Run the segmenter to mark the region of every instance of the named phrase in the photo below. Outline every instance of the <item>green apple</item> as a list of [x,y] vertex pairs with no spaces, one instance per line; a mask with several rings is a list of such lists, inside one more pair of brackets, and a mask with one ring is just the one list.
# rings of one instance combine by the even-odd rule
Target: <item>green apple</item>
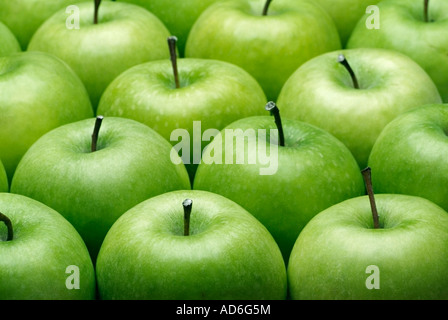
[[345,144],[353,154],[361,168],[366,166],[371,149],[377,138],[387,123],[403,112],[427,103],[440,103],[442,100],[435,85],[429,76],[418,64],[408,57],[400,53],[389,50],[372,48],[358,48],[331,52],[312,59],[300,67],[286,82],[279,96],[277,103],[282,109],[284,116],[313,124],[329,132]]
[[212,4],[224,0],[189,0],[185,1],[171,0],[120,0],[118,1],[136,4],[147,9],[158,17],[165,25],[172,34],[177,36],[179,40],[179,52],[181,56],[184,56],[186,42],[189,33],[194,23],[205,9]]
[[0,57],[2,56],[6,56],[12,53],[20,52],[21,48],[19,43],[15,36],[5,24],[0,21],[0,44],[1,42],[0,51]]
[[205,58],[228,61],[245,69],[260,83],[269,100],[275,101],[279,92],[287,78],[302,64],[309,59],[325,52],[336,50],[341,48],[340,38],[335,25],[330,16],[319,6],[311,2],[282,0],[275,0],[269,7],[270,1],[262,0],[234,0],[215,3],[209,6],[200,16],[191,29],[186,46],[186,57]]
[[326,131],[306,123],[289,119],[283,119],[282,124],[275,124],[270,116],[256,116],[239,120],[225,127],[206,148],[201,162],[196,173],[193,189],[204,190],[220,194],[238,203],[257,218],[271,233],[281,249],[286,263],[291,250],[301,230],[314,215],[326,208],[343,200],[364,194],[365,190],[358,164],[346,146]]
[[[203,149],[208,142],[200,140],[197,148],[193,139],[196,120],[200,125],[200,134],[209,129],[221,130],[228,124],[238,119],[254,115],[260,115],[265,111],[259,106],[264,106],[267,101],[265,94],[256,80],[243,69],[235,65],[223,61],[204,59],[182,58],[171,61],[167,60],[152,61],[132,67],[117,77],[106,89],[99,103],[98,113],[107,116],[116,116],[130,118],[141,122],[151,127],[174,145],[178,144],[178,138],[175,134],[176,130],[186,130],[189,137],[189,152],[181,154],[192,180],[200,158]],[[169,40],[176,41],[171,36]]]
[[0,300],[91,300],[96,298],[96,282],[93,264],[85,244],[80,236],[73,226],[56,211],[35,200],[19,195],[8,193],[0,193]]
[[97,117],[97,119],[88,119],[65,125],[55,129],[41,137],[25,154],[18,166],[11,185],[10,192],[24,195],[42,202],[62,214],[78,231],[85,241],[93,259],[95,259],[103,239],[113,222],[123,213],[140,202],[150,197],[173,190],[191,188],[185,166],[173,164],[170,155],[171,145],[153,130],[145,125],[130,119]]
[[93,110],[86,90],[76,73],[65,63],[59,59],[46,53],[30,52],[21,52],[0,58],[0,156],[10,181],[17,165],[23,155],[34,142],[45,133],[63,124],[93,117]]
[[[395,194],[377,194],[374,198],[379,217],[379,228],[374,228],[371,207],[367,196],[353,198],[337,204],[316,215],[301,232],[293,248],[288,265],[288,286],[291,299],[308,300],[407,300],[422,299],[427,300],[448,299],[448,277],[446,271],[448,267],[448,214],[443,209],[426,199],[419,197]],[[372,177],[376,174],[372,167]]]
[[9,190],[9,183],[5,168],[4,167],[2,162],[0,160],[0,192],[8,192]]
[[436,104],[424,106],[410,111],[393,120],[383,131],[374,146],[369,159],[369,165],[375,173],[372,178],[377,193],[395,193],[412,195],[426,198],[439,205],[444,209],[448,211],[448,164],[446,160],[448,156],[448,104]]
[[372,5],[376,5],[380,0],[315,0],[314,2],[320,5],[329,13],[336,25],[341,39],[342,45],[344,48],[354,28],[359,21],[366,13],[373,14],[370,9]]
[[33,36],[28,47],[28,51],[43,51],[51,53],[66,61],[80,77],[88,91],[95,111],[100,98],[107,86],[114,78],[127,69],[135,65],[148,61],[161,59],[169,57],[166,47],[166,39],[170,34],[161,21],[154,15],[144,8],[131,4],[107,1],[102,3],[101,6],[94,5],[93,1],[89,1],[75,4],[79,11],[79,28],[67,28],[67,22],[68,16],[65,9],[57,12],[47,20],[36,32]]
[[96,265],[99,297],[103,299],[140,300],[259,300],[263,299],[276,300],[285,299],[287,291],[286,268],[278,246],[266,228],[249,213],[240,206],[226,198],[209,192],[191,190],[189,191],[176,191],[157,196],[140,203],[122,215],[110,229],[101,248]]
[[59,9],[66,8],[78,1],[68,0],[13,0],[0,0],[0,21],[3,21],[16,36],[21,46],[22,50],[26,50],[30,39],[35,32],[42,23]]
[[391,49],[404,53],[420,64],[431,77],[437,86],[444,102],[448,102],[448,2],[444,0],[433,0],[429,1],[419,0],[386,0],[378,3],[380,15],[380,29],[372,29],[366,28],[364,18],[362,18],[354,30],[347,44],[347,48],[368,47],[374,47]]

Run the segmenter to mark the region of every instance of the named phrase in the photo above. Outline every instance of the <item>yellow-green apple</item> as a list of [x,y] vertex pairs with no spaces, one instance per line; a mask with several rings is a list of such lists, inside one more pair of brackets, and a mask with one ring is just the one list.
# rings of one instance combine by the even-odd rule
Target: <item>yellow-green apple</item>
[[380,28],[367,29],[363,17],[353,31],[347,44],[347,48],[373,47],[390,49],[404,53],[420,64],[431,77],[437,86],[444,102],[448,102],[448,2],[444,0],[384,0],[377,4],[380,15]]
[[[308,300],[427,300],[448,299],[448,277],[445,271],[448,267],[448,213],[429,200],[419,197],[396,194],[376,194],[374,198],[379,218],[379,228],[373,226],[372,208],[368,196],[358,197],[341,202],[319,213],[305,226],[294,245],[288,265],[288,286],[291,299]],[[372,167],[372,177],[376,174]]]
[[369,22],[369,17],[374,17],[376,8],[371,7],[377,4],[381,0],[315,0],[314,2],[320,5],[329,13],[336,25],[341,39],[341,43],[344,48],[353,30],[361,18],[364,17],[364,25]]
[[75,4],[79,11],[79,28],[74,27],[67,28],[67,22],[68,16],[65,9],[57,12],[44,22],[32,37],[28,47],[28,51],[43,51],[52,53],[68,63],[79,76],[85,85],[89,93],[94,110],[96,110],[100,97],[107,86],[114,78],[127,69],[133,66],[147,61],[168,58],[168,53],[166,49],[166,38],[170,35],[167,29],[157,17],[145,9],[133,4],[108,1],[98,4],[102,1],[89,1]]
[[26,50],[30,39],[41,24],[48,18],[57,11],[64,8],[65,9],[75,3],[79,2],[79,0],[16,0],[0,0],[0,21],[3,21],[14,34],[19,42],[22,50]]
[[183,164],[175,165],[170,156],[171,145],[151,128],[134,120],[115,117],[105,118],[98,116],[96,120],[92,118],[61,126],[42,136],[28,151],[19,163],[10,188],[11,192],[24,195],[37,200],[51,207],[60,213],[73,224],[85,241],[93,260],[95,259],[104,237],[115,220],[126,211],[143,200],[162,193],[179,189],[189,189],[190,185],[187,172]]
[[74,71],[65,63],[56,57],[46,53],[34,52],[20,52],[0,58],[0,157],[8,175],[8,179],[11,181],[16,167],[22,156],[35,141],[45,133],[63,124],[93,117],[93,110],[85,87]]
[[19,43],[15,36],[7,26],[3,23],[0,21],[0,57],[8,55],[12,53],[20,52],[21,48]]
[[190,31],[186,46],[186,57],[215,59],[227,61],[240,66],[249,72],[261,85],[269,100],[275,101],[280,90],[287,78],[302,64],[309,59],[325,52],[336,50],[341,48],[340,38],[334,22],[325,10],[312,2],[306,1],[274,0],[271,5],[269,0],[235,0],[213,3],[200,16]]
[[264,299],[275,300],[285,299],[287,292],[286,268],[278,246],[266,228],[249,213],[236,203],[219,195],[203,191],[192,190],[170,192],[149,199],[132,208],[120,217],[110,229],[101,248],[96,265],[99,295],[100,299],[143,300],[260,300]]
[[395,193],[412,195],[426,198],[439,205],[444,209],[448,211],[448,164],[446,160],[448,156],[448,104],[434,104],[420,107],[407,112],[394,120],[386,126],[373,147],[369,160],[369,166],[373,169],[372,179],[377,193]]
[[[263,90],[254,78],[243,69],[235,65],[222,61],[205,59],[185,58],[178,59],[173,55],[176,37],[169,37],[172,56],[171,63],[168,59],[149,62],[132,67],[117,77],[106,89],[100,101],[98,108],[98,113],[107,116],[116,116],[129,118],[142,122],[155,130],[174,145],[181,143],[186,143],[186,150],[182,150],[182,159],[188,170],[192,181],[203,150],[210,139],[202,139],[202,133],[211,130],[219,131],[232,122],[238,119],[254,115],[261,115],[264,111],[259,107],[265,105],[267,100]],[[181,132],[187,134],[188,141],[179,140]],[[199,125],[199,136],[195,131]]]
[[331,133],[348,147],[355,157],[361,169],[367,165],[368,157],[375,141],[387,123],[403,112],[427,103],[438,103],[442,101],[436,86],[427,73],[415,62],[403,54],[391,50],[372,48],[357,48],[327,53],[312,59],[300,67],[288,80],[282,89],[277,102],[282,109],[284,116],[313,124]]
[[241,119],[225,127],[205,149],[202,161],[196,173],[193,189],[204,190],[220,194],[238,203],[257,218],[271,233],[281,249],[286,263],[291,250],[301,230],[313,216],[326,208],[343,200],[364,194],[365,190],[358,164],[346,146],[329,133],[312,125],[295,120],[281,119],[276,104],[270,101],[266,106],[275,116],[275,122],[270,116],[258,116]]
[[85,244],[79,234],[71,224],[56,211],[39,202],[24,196],[10,193],[0,193],[0,300],[92,300],[96,298],[96,283],[94,267]]

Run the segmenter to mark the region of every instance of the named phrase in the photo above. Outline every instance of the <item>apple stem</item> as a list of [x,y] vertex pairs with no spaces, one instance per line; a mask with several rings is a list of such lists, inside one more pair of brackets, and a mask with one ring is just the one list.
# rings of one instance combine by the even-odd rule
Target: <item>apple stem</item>
[[371,169],[369,166],[361,171],[366,185],[366,187],[370,202],[372,214],[374,224],[374,228],[376,229],[380,228],[379,222],[379,218],[378,214],[374,197],[374,194],[371,179]]
[[8,231],[7,232],[7,237],[6,241],[9,241],[13,239],[13,229],[11,221],[7,216],[0,212],[0,221],[2,221],[4,222],[6,226]]
[[169,36],[171,37],[168,37],[168,42],[170,54],[170,57],[172,65],[174,77],[176,88],[180,88],[179,78],[178,74],[177,61],[176,49],[177,37],[173,36]]
[[272,1],[273,0],[267,0],[264,6],[262,14],[263,16],[267,16],[269,7]]
[[424,21],[427,22],[429,21],[428,11],[429,5],[429,0],[424,0]]
[[340,54],[338,57],[338,62],[340,63],[346,68],[350,75],[352,79],[353,83],[355,89],[359,89],[359,86],[357,78],[352,68],[351,67],[343,54]]
[[96,117],[96,119],[94,129],[92,135],[92,141],[91,148],[91,152],[95,152],[97,149],[97,144],[99,132],[102,122],[104,117],[100,115]]
[[184,209],[184,236],[188,236],[190,231],[190,217],[192,209],[192,200],[190,199],[185,199],[182,204]]
[[275,121],[279,134],[279,145],[281,146],[285,146],[284,135],[282,123],[279,109],[275,103],[271,101],[266,104],[265,109],[270,112],[270,114],[274,116]]
[[98,24],[98,15],[99,7],[101,3],[101,0],[94,0],[94,19],[93,23],[96,24]]

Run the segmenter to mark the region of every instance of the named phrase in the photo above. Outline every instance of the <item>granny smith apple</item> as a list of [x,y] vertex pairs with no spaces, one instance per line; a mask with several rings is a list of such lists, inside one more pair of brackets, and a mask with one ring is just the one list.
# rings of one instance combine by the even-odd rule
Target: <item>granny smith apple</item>
[[13,0],[0,0],[0,21],[4,22],[14,34],[17,38],[21,46],[21,50],[26,50],[30,39],[41,24],[48,18],[57,11],[63,8],[65,9],[69,6],[80,1],[66,0]]
[[32,52],[21,52],[0,58],[0,156],[9,178],[11,180],[15,169],[22,156],[33,143],[41,136],[52,129],[64,124],[92,117],[93,111],[86,89],[76,73],[65,63],[56,57],[46,53]]
[[133,66],[147,61],[167,58],[166,39],[170,34],[168,30],[157,17],[144,8],[132,4],[108,1],[104,2],[99,6],[99,2],[89,1],[75,4],[79,10],[79,28],[67,28],[68,15],[65,10],[60,10],[48,19],[36,32],[33,36],[28,47],[28,51],[43,51],[51,53],[66,61],[80,77],[89,92],[92,104],[95,110],[103,91],[114,78],[127,69]]
[[9,190],[9,183],[7,175],[4,167],[2,162],[0,160],[0,192],[8,192]]
[[370,47],[387,48],[404,53],[421,65],[432,78],[439,90],[444,102],[448,102],[448,2],[443,0],[433,0],[429,1],[421,0],[385,0],[378,4],[380,15],[380,29],[367,29],[363,17],[355,28],[347,44],[347,48]]
[[0,50],[0,57],[8,55],[12,53],[20,52],[21,48],[19,43],[15,36],[5,24],[0,21],[0,42],[1,43]]
[[[337,204],[316,215],[305,227],[300,234],[293,248],[288,265],[288,285],[291,299],[308,300],[413,300],[417,299],[432,300],[448,298],[448,277],[446,273],[448,266],[448,213],[429,200],[419,197],[395,194],[376,194],[374,198],[379,217],[379,228],[374,228],[372,210],[368,196],[356,197]],[[372,167],[372,178],[376,172]]]
[[18,166],[11,185],[11,192],[24,195],[44,203],[62,214],[78,231],[83,238],[93,259],[95,259],[103,239],[109,228],[118,217],[133,206],[150,197],[173,190],[190,188],[188,175],[184,166],[174,164],[170,155],[171,145],[153,130],[145,125],[130,119],[109,117],[105,118],[98,116],[97,119],[88,119],[61,126],[42,136],[25,154]]
[[96,293],[96,282],[93,264],[85,244],[80,236],[73,226],[56,211],[35,200],[19,195],[8,193],[0,193],[0,300],[88,300],[95,299]]
[[448,104],[435,104],[423,106],[405,113],[388,124],[379,137],[372,150],[369,160],[369,165],[375,173],[371,176],[377,193],[395,193],[412,195],[426,198],[439,205],[444,209],[448,211],[448,164],[446,160],[448,156]]
[[205,9],[212,4],[224,0],[190,0],[186,1],[170,0],[118,0],[121,2],[126,2],[135,4],[144,7],[154,14],[163,22],[170,32],[178,37],[179,41],[179,52],[181,56],[184,56],[186,42],[189,33],[194,23]]
[[[227,62],[207,59],[184,58],[178,59],[171,61],[167,60],[152,61],[132,67],[117,77],[106,89],[100,101],[98,108],[98,113],[107,116],[116,116],[130,118],[141,122],[151,127],[174,145],[180,143],[176,131],[184,130],[188,135],[188,154],[183,150],[183,158],[192,180],[203,149],[208,142],[201,138],[202,133],[209,129],[220,130],[235,120],[249,116],[260,115],[264,112],[262,108],[267,102],[266,96],[257,81],[243,69]],[[199,141],[194,140],[195,121],[200,124]],[[173,36],[170,40],[177,41]]]
[[[371,11],[373,5],[375,5],[381,0],[315,0],[314,2],[320,5],[329,13],[336,25],[341,39],[341,43],[344,48],[354,28],[359,21],[361,17],[365,16],[364,24],[366,23],[368,17],[373,15],[375,12]],[[369,14],[365,17],[366,12]]]
[[330,16],[319,6],[311,2],[282,0],[276,0],[272,2],[264,0],[236,0],[213,3],[203,12],[193,26],[189,34],[186,45],[186,57],[205,58],[223,60],[233,63],[245,69],[259,82],[266,94],[268,99],[275,101],[280,90],[287,78],[302,64],[309,59],[325,52],[336,50],[341,48],[340,38],[336,27]]
[[327,53],[312,59],[300,67],[288,80],[284,85],[277,101],[282,110],[284,116],[310,123],[328,131],[345,144],[353,154],[361,168],[365,167],[372,147],[385,125],[403,112],[427,103],[441,103],[441,98],[436,86],[427,73],[415,62],[403,54],[391,50],[371,48],[358,48]]
[[148,199],[129,210],[116,221],[108,233],[101,248],[96,265],[99,297],[103,299],[140,300],[259,300],[264,299],[275,300],[286,299],[286,268],[277,244],[265,227],[243,208],[225,197],[204,191],[191,190],[189,191],[174,191]]
[[[277,105],[271,110],[277,110],[275,118],[267,116],[254,116],[235,121],[223,129],[206,148],[201,162],[196,173],[193,189],[204,190],[220,194],[238,203],[257,218],[271,233],[281,249],[286,263],[291,250],[301,230],[313,216],[326,208],[343,200],[364,194],[365,190],[358,164],[346,146],[326,131],[306,123],[279,117]],[[267,108],[275,104],[269,102]]]

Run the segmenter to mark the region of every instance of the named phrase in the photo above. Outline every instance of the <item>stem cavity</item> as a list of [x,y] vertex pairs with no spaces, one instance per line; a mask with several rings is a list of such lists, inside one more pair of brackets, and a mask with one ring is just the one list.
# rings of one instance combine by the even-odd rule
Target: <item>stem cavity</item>
[[274,102],[271,101],[267,103],[265,107],[266,111],[270,111],[270,114],[274,116],[276,125],[279,133],[279,145],[281,146],[285,146],[284,135],[282,123],[280,115],[280,112],[277,106]]
[[372,168],[368,167],[364,169],[363,168],[362,173],[366,186],[367,192],[369,197],[372,214],[374,224],[374,228],[376,229],[380,228],[379,222],[379,218],[378,214],[374,197],[373,189],[371,179],[371,169]]
[[7,237],[6,241],[11,241],[13,238],[13,229],[11,221],[7,216],[0,212],[0,221],[4,222],[7,228]]
[[176,51],[177,37],[173,36],[169,36],[167,42],[168,40],[168,44],[170,53],[170,57],[172,65],[174,77],[176,88],[180,88],[180,87],[177,64],[177,58]]
[[94,129],[92,135],[91,152],[95,152],[97,149],[97,144],[99,132],[102,122],[104,117],[100,115],[96,117],[96,119]]
[[359,89],[359,84],[356,75],[343,54],[340,54],[338,57],[338,62],[340,63],[346,68],[350,75],[352,79],[354,88],[357,89]]
[[193,203],[191,199],[185,199],[182,204],[183,205],[184,213],[184,236],[188,236],[190,233],[190,217],[192,209],[192,205]]

